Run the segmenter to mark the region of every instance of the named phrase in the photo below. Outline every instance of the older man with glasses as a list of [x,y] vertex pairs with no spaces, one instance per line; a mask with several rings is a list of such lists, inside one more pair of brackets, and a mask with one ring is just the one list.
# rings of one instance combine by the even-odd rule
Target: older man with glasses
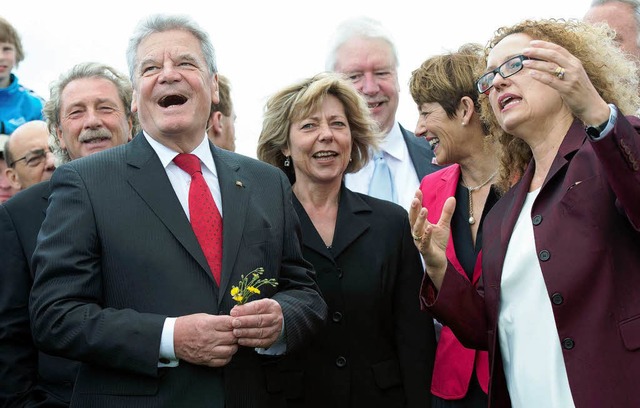
[[22,190],[27,188],[42,181],[49,180],[55,168],[53,155],[48,145],[49,135],[46,123],[38,120],[25,123],[16,129],[5,146],[5,155],[7,164],[6,175],[14,189],[18,190]]

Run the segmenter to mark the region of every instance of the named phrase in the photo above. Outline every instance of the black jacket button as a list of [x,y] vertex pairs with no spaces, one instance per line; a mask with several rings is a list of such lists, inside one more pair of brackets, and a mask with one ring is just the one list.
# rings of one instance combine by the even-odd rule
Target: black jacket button
[[562,295],[559,293],[554,293],[551,298],[553,304],[557,305],[561,305],[562,304],[564,300]]
[[570,338],[566,338],[562,340],[562,345],[564,349],[569,350],[573,349],[575,345],[574,340]]
[[340,312],[337,311],[332,314],[332,321],[336,323],[340,322],[341,321],[343,316],[341,312]]
[[337,367],[342,368],[346,366],[347,362],[346,358],[342,356],[339,356],[336,360],[335,364],[336,364]]
[[547,250],[543,250],[539,252],[539,259],[542,261],[546,261],[550,259],[550,252]]
[[542,221],[543,217],[541,215],[537,215],[533,217],[532,222],[534,226],[535,226],[539,225]]

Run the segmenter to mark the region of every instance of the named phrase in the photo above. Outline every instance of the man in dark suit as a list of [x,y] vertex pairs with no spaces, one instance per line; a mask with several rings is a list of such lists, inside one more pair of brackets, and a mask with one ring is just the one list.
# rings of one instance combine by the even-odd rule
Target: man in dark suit
[[[82,362],[73,391],[71,407],[259,407],[266,403],[266,387],[261,365],[270,355],[297,350],[321,328],[328,313],[309,264],[301,256],[299,222],[292,206],[290,184],[280,170],[261,162],[214,147],[205,136],[211,103],[218,103],[215,52],[207,34],[195,22],[184,16],[153,16],[141,22],[129,42],[127,57],[134,89],[132,107],[143,129],[130,143],[59,167],[52,177],[50,203],[33,258],[36,274],[30,301],[34,339],[41,348]],[[263,266],[265,278],[276,279],[278,287],[262,286],[256,300],[237,307],[229,292],[247,273]],[[200,170],[185,172],[180,159],[194,160]],[[202,217],[217,215],[223,225],[202,221]],[[203,202],[210,202],[208,211],[194,210]],[[213,242],[202,246],[203,237]]]
[[[380,145],[381,158],[374,154],[374,159],[357,173],[345,175],[346,185],[350,190],[371,195],[398,203],[408,211],[415,192],[424,176],[440,169],[433,162],[434,156],[428,143],[424,138],[418,138],[411,132],[403,128],[395,119],[399,101],[398,61],[396,48],[390,36],[379,22],[369,18],[364,17],[347,20],[340,24],[335,33],[326,63],[326,70],[343,73],[365,98],[384,138]],[[377,165],[380,161],[390,174],[392,181],[387,195],[379,193],[372,182],[377,176]]]
[[[50,194],[49,181],[33,185],[0,206],[0,247],[3,255],[0,259],[0,363],[0,406],[33,407],[68,406],[78,366],[76,362],[39,352],[32,341],[28,307],[29,294],[33,281],[33,274],[29,264],[35,248],[37,235],[44,220]],[[109,66],[97,63],[81,63],[64,73],[52,85],[51,96],[45,106],[44,113],[48,123],[45,127],[53,136],[53,145],[58,161],[63,163],[101,150],[128,142],[132,138],[133,119],[131,108],[132,88],[129,80]],[[44,159],[49,160],[47,148],[39,166],[44,170]]]

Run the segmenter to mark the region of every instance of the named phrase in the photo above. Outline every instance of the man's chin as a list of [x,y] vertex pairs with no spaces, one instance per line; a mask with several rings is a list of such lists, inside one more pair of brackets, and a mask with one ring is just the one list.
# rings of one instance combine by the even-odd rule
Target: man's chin
[[83,144],[81,150],[83,158],[90,155],[113,147],[113,144],[111,140],[103,140],[103,141],[91,143],[87,143]]

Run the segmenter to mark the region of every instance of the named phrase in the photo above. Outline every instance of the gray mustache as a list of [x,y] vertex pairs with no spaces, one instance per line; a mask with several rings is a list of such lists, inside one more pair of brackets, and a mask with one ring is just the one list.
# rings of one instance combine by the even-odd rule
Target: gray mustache
[[112,139],[112,133],[106,129],[102,128],[101,129],[89,130],[84,131],[86,132],[81,133],[78,140],[81,142],[88,142],[97,139]]

